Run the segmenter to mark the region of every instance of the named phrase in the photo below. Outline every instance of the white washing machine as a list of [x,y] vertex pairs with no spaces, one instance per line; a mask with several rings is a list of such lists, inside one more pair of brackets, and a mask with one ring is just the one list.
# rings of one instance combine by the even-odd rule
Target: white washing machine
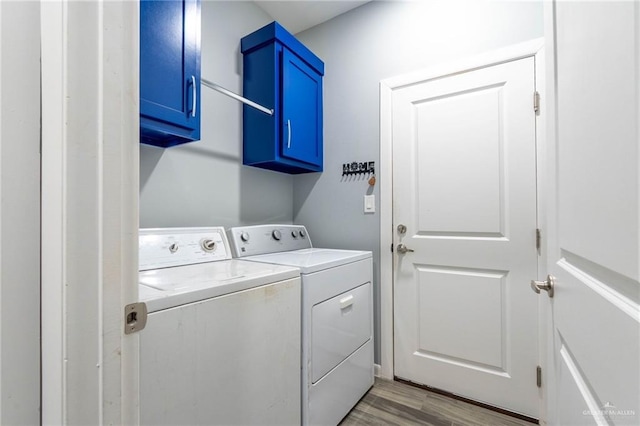
[[301,270],[302,282],[302,420],[304,425],[337,425],[374,383],[373,344],[372,254],[368,251],[359,251],[313,248],[305,227],[293,225],[261,225],[257,226],[231,228],[228,233],[235,256],[246,260],[297,267]]
[[231,259],[231,251],[223,228],[140,229],[140,270],[139,277],[140,301],[145,302],[149,313],[146,328],[140,332],[140,423],[147,425],[296,425],[301,423],[300,401],[301,395],[300,373],[301,329],[299,319],[301,312],[301,293],[300,272],[296,268]]

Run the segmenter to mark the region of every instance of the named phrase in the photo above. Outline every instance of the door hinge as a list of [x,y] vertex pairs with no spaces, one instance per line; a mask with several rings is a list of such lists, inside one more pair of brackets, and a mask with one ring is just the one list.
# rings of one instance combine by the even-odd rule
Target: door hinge
[[542,386],[542,371],[541,366],[537,366],[536,371],[536,384],[538,388],[541,388]]
[[394,251],[394,246],[392,242],[390,247],[392,254]]
[[536,248],[539,253],[541,249],[541,231],[538,227],[536,230]]
[[125,334],[131,334],[140,331],[145,328],[147,320],[147,308],[145,302],[139,302],[126,305],[124,309],[124,330]]
[[540,96],[539,92],[535,91],[533,97],[533,101],[534,111],[535,113],[539,113],[540,109]]

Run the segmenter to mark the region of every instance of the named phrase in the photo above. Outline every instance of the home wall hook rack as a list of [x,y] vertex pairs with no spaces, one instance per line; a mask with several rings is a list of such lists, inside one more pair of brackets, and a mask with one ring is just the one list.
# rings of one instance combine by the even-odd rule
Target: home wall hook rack
[[273,116],[274,110],[265,107],[257,103],[243,97],[217,84],[203,78],[201,78],[201,84],[207,87],[250,106],[261,111],[266,114]]
[[371,174],[375,175],[375,161],[363,162],[354,162],[348,163],[343,163],[343,168],[342,175],[345,176],[357,174]]

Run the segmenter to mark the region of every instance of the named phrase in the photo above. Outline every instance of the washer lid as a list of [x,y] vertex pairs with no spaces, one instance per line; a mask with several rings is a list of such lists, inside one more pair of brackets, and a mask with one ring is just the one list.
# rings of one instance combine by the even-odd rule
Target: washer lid
[[368,251],[341,250],[337,249],[307,248],[306,249],[262,255],[246,257],[245,260],[260,262],[272,263],[300,268],[303,274],[307,274],[338,266],[372,257],[372,252]]
[[146,303],[148,311],[152,312],[206,299],[284,280],[299,277],[300,270],[292,267],[270,264],[263,264],[239,260],[229,260],[143,271],[139,273],[139,300]]

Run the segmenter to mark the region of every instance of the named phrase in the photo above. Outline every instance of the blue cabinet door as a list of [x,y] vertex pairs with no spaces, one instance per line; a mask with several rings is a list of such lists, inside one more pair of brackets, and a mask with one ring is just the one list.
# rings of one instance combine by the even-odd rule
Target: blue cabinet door
[[140,5],[140,110],[141,142],[165,147],[200,139],[200,0],[141,0]]
[[282,136],[280,142],[281,155],[286,158],[300,161],[321,167],[323,150],[322,143],[322,77],[301,59],[287,48],[283,48],[282,59],[282,111],[280,116],[281,122]]

